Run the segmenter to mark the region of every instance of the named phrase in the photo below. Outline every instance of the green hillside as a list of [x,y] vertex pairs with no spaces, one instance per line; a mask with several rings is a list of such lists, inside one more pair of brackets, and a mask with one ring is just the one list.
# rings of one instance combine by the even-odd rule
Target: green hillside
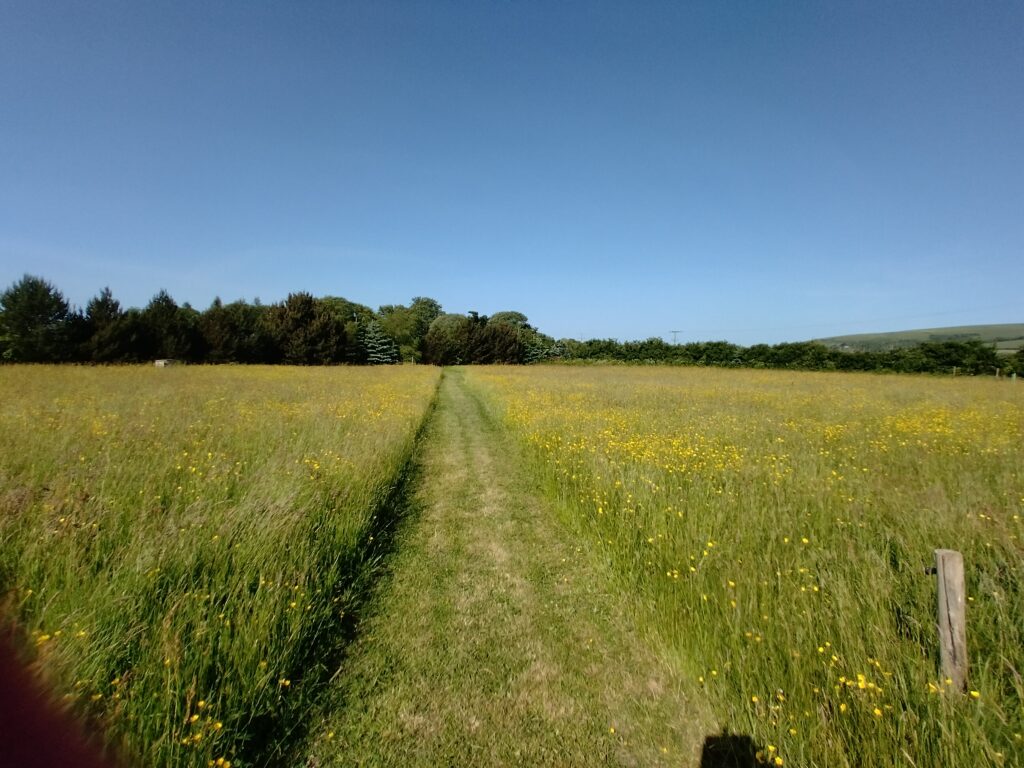
[[875,351],[914,346],[923,342],[960,341],[978,340],[988,343],[993,343],[1001,354],[1011,354],[1024,346],[1024,323],[960,326],[911,330],[869,334],[855,334],[817,339],[817,341],[833,348],[867,351]]

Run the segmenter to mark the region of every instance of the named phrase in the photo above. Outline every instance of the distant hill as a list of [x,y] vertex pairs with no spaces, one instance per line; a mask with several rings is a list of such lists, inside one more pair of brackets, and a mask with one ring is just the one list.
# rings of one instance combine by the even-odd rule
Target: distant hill
[[867,334],[857,334],[816,339],[816,341],[832,348],[856,351],[875,351],[911,347],[923,342],[966,341],[976,340],[994,344],[999,354],[1009,355],[1024,347],[1024,322],[1014,324],[1000,324],[946,327]]

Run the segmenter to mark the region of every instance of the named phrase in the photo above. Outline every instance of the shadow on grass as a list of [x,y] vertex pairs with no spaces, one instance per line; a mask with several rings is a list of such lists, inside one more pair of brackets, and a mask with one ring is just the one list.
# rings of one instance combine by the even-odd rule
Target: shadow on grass
[[353,576],[336,585],[333,596],[339,609],[329,627],[322,627],[297,648],[289,665],[293,684],[303,683],[309,697],[303,707],[254,717],[247,729],[248,739],[236,754],[243,764],[265,767],[302,764],[302,756],[310,728],[320,722],[323,714],[338,702],[332,696],[332,678],[344,661],[351,646],[358,634],[361,619],[373,611],[376,599],[387,577],[387,568],[405,524],[416,517],[421,507],[413,492],[422,473],[421,452],[436,407],[437,393],[424,417],[408,459],[394,485],[378,508],[358,550],[344,557],[340,572]]
[[705,739],[701,756],[700,768],[754,768],[758,765],[756,744],[749,735],[730,734],[726,729],[721,734],[709,736]]

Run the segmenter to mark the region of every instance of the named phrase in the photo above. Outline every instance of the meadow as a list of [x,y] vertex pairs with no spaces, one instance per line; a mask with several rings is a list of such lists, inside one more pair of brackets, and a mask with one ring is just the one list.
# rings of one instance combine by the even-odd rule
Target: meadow
[[[877,766],[1020,765],[1024,756],[1024,385],[1003,380],[658,368],[468,368],[468,379],[486,400],[492,413],[518,435],[543,486],[581,546],[602,548],[642,627],[712,700],[721,723],[753,738],[766,765]],[[935,577],[926,574],[936,548],[959,549],[967,562],[969,689],[959,693],[938,672]]]
[[143,765],[218,766],[274,763],[315,704],[333,668],[332,655],[344,639],[345,612],[359,599],[371,571],[374,536],[387,526],[388,508],[432,402],[440,372],[435,368],[88,368],[0,367],[0,582],[6,615],[16,620],[33,663],[68,706],[105,730],[112,745]]
[[[1024,758],[1024,385],[1004,380],[660,367],[473,367],[456,372],[448,392],[471,391],[446,418],[460,425],[462,442],[434,443],[433,486],[459,488],[450,504],[467,510],[450,536],[485,535],[472,501],[492,489],[467,484],[463,464],[506,431],[520,450],[502,471],[547,496],[569,548],[600,553],[613,599],[621,602],[653,649],[709,702],[720,725],[753,738],[764,764],[820,766],[1020,764]],[[310,721],[319,722],[340,657],[353,635],[351,616],[370,599],[382,567],[380,541],[388,536],[417,438],[433,412],[441,370],[425,366],[358,368],[0,366],[0,585],[4,615],[16,621],[27,656],[65,705],[104,732],[111,746],[143,765],[243,766],[294,763]],[[926,573],[937,547],[963,551],[967,569],[969,685],[958,692],[938,672],[934,577]],[[430,598],[393,603],[396,648],[404,650],[413,612],[433,612],[462,597]],[[413,583],[435,584],[441,572],[473,573],[473,563],[441,560],[410,550]],[[514,647],[504,618],[482,630],[503,649]],[[558,552],[520,543],[538,565]],[[478,685],[480,669],[469,666],[462,684]],[[447,672],[423,660],[438,686]],[[376,720],[359,737],[377,745]],[[469,410],[490,417],[472,427]],[[317,748],[344,761],[329,742]],[[436,519],[422,534],[434,542]],[[330,715],[347,724],[356,712]],[[317,736],[330,742],[338,725]]]

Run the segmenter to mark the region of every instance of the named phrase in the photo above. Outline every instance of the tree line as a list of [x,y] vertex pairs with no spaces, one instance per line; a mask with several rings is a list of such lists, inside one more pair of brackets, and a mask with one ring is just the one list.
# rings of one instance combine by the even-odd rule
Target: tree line
[[550,361],[605,362],[821,370],[985,374],[998,371],[1024,373],[1024,349],[1001,359],[992,347],[976,340],[927,342],[908,348],[866,351],[837,350],[813,341],[744,347],[723,341],[670,344],[657,337],[639,341],[553,339],[532,326],[521,312],[505,311],[490,315],[445,313],[437,300],[415,296],[408,305],[384,305],[375,310],[340,297],[293,293],[279,303],[216,300],[204,311],[177,302],[163,289],[143,308],[124,308],[108,289],[103,289],[82,308],[72,307],[57,288],[43,278],[27,275],[0,293],[0,360],[7,362],[139,363],[164,358],[196,363],[292,364],[297,365],[428,363],[443,365],[500,363],[517,364]]
[[306,292],[292,293],[285,300],[272,304],[240,300],[225,304],[218,297],[207,309],[199,311],[187,303],[179,304],[163,289],[143,308],[124,308],[106,287],[81,308],[73,308],[57,288],[41,277],[27,275],[0,293],[0,359],[6,362],[139,363],[165,358],[194,363],[292,364],[299,365],[425,363],[522,363],[540,359],[554,341],[538,333],[520,312],[500,312],[491,316],[446,314],[435,299],[415,296],[408,305],[384,305],[375,310],[340,297],[316,297]]
[[561,342],[560,356],[566,359],[584,361],[604,361],[637,364],[661,364],[783,369],[817,371],[886,371],[904,373],[956,373],[965,375],[1024,374],[1024,348],[1009,357],[1000,356],[992,345],[978,340],[924,342],[911,347],[865,351],[836,349],[817,342],[796,342],[771,345],[761,344],[745,347],[722,341],[669,344],[658,337],[641,341],[591,340],[585,341],[565,340]]

